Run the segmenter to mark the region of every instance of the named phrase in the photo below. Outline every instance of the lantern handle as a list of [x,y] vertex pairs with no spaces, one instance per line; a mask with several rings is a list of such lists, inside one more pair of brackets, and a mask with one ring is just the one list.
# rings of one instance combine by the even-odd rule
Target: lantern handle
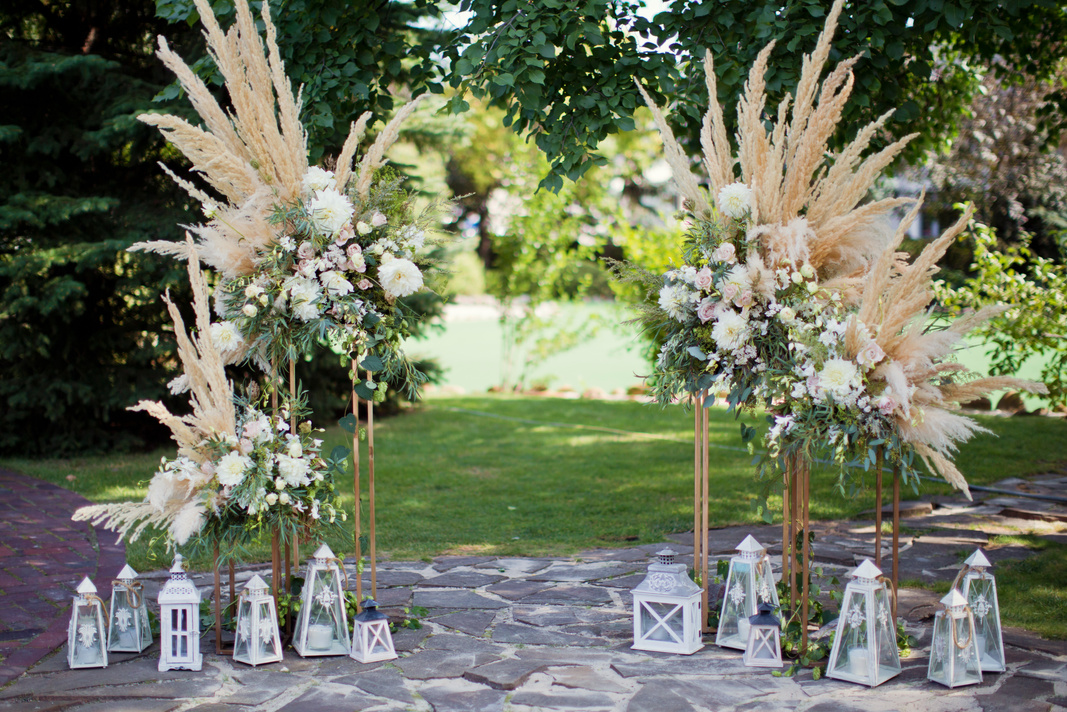
[[[892,605],[891,610],[896,612],[897,606],[897,589],[892,579],[883,575],[878,577],[877,580],[887,586],[891,596],[891,601]],[[896,627],[896,620],[893,620],[894,628]]]
[[140,608],[143,602],[143,584],[139,581],[128,582],[116,578],[112,583],[112,587],[121,587],[127,589],[127,595],[131,609],[136,609]]
[[962,590],[959,587],[964,577],[969,571],[973,570],[971,566],[965,563],[958,573],[951,586],[950,590],[959,590],[962,594]]
[[334,562],[337,564],[340,571],[344,577],[344,590],[347,590],[349,585],[349,581],[345,567],[343,562],[340,558],[336,557],[332,557],[328,559],[327,558],[327,562]]
[[93,603],[94,601],[100,605],[103,610],[104,604],[102,599],[96,595],[91,593],[85,594],[78,594],[86,600],[87,604]]
[[951,614],[947,614],[951,631],[953,643],[957,649],[964,650],[971,644],[972,634],[974,626],[973,614],[968,607],[967,614],[970,625],[968,628],[968,634],[967,638],[962,644],[958,641],[958,637],[955,624],[951,618]]

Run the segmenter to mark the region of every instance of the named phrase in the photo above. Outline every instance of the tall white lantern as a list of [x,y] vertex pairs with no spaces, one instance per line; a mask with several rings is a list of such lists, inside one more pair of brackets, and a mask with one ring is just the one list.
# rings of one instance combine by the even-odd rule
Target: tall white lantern
[[108,663],[105,643],[106,633],[103,612],[103,601],[96,595],[97,589],[86,576],[77,588],[73,602],[70,622],[68,628],[68,666],[74,668],[107,667]]
[[689,578],[685,565],[674,561],[676,553],[668,548],[657,553],[657,562],[650,565],[645,579],[632,590],[634,606],[634,640],[633,649],[690,655],[703,648],[700,616],[701,588]]
[[107,648],[108,652],[129,652],[140,653],[152,643],[152,635],[148,617],[147,606],[143,598],[143,586],[137,579],[138,573],[126,564],[113,582],[110,603]]
[[976,632],[976,640],[982,672],[1003,672],[1006,668],[996,583],[993,575],[987,571],[991,564],[980,548],[968,558],[956,581],[955,586],[967,601],[975,620]]
[[176,554],[170,571],[171,575],[158,594],[161,628],[159,671],[175,669],[199,671],[203,665],[199,645],[199,608],[201,600],[200,592],[187,577],[181,554]]
[[233,656],[234,660],[254,666],[266,663],[278,662],[283,659],[274,598],[268,591],[268,586],[262,578],[256,575],[247,583],[240,596],[238,607],[237,624]]
[[757,613],[759,602],[768,602],[777,610],[779,603],[776,587],[766,549],[752,536],[748,535],[737,548],[738,554],[731,557],[716,638],[716,646],[746,650],[749,636],[749,619]]
[[350,654],[352,658],[361,663],[369,663],[395,659],[398,657],[395,650],[389,627],[389,620],[386,615],[377,610],[378,603],[371,598],[363,602],[363,611],[354,617],[354,627]]
[[294,627],[293,648],[302,656],[348,655],[350,651],[344,590],[347,586],[347,580],[343,586],[341,562],[327,545],[323,544],[315,553],[309,564],[301,596],[301,607]]
[[849,575],[854,579],[847,584],[827,668],[827,675],[832,678],[858,683],[874,687],[899,674],[901,670],[898,647],[889,591],[880,571],[868,558]]
[[928,668],[928,679],[952,688],[982,682],[982,672],[979,655],[974,617],[966,599],[959,591],[953,589],[941,600],[944,610],[938,611],[935,615]]

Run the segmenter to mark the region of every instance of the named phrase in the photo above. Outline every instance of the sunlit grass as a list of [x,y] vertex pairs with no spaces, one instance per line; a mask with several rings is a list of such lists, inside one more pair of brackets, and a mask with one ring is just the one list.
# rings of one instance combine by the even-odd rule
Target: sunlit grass
[[[691,530],[693,481],[692,414],[679,407],[665,409],[636,403],[484,396],[433,399],[414,412],[375,423],[378,552],[395,559],[424,558],[446,553],[480,552],[504,555],[568,555],[587,548],[657,542],[667,534]],[[1061,419],[983,417],[982,422],[1002,436],[980,435],[962,449],[957,463],[973,484],[987,484],[1006,477],[1045,472],[1067,460],[1067,425]],[[149,454],[63,460],[6,460],[1,465],[69,488],[95,502],[140,499],[161,457],[174,455],[169,447]],[[752,457],[741,447],[738,421],[722,409],[711,409],[711,526],[758,523],[761,484],[753,479]],[[816,470],[812,484],[812,517],[819,519],[850,518],[873,506],[875,496],[868,488],[849,498],[835,491],[836,475]],[[127,547],[134,568],[160,568],[170,562],[160,542],[144,540]],[[338,483],[343,501],[351,512],[354,485],[349,476]],[[338,427],[328,429],[326,451],[348,439]],[[949,493],[947,486],[923,482],[921,492]],[[250,559],[266,560],[269,550],[264,545],[250,551]],[[339,541],[330,544],[347,555],[352,547]],[[366,493],[367,469],[364,463],[361,488]],[[770,498],[771,509],[781,507],[779,498]],[[748,419],[747,423],[762,426],[762,419]]]

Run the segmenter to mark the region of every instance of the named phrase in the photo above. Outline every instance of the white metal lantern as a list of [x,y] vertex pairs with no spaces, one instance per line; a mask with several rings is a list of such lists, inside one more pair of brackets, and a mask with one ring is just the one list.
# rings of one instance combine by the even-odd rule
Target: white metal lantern
[[868,558],[849,575],[854,579],[847,584],[827,668],[827,675],[832,678],[858,683],[874,687],[899,674],[901,669],[889,590],[881,572]]
[[176,554],[170,571],[171,575],[158,594],[161,628],[159,671],[175,669],[199,671],[202,666],[202,655],[200,651],[199,608],[201,600],[200,592],[186,576],[181,554]]
[[975,620],[977,645],[982,672],[1003,672],[1006,668],[996,583],[993,575],[987,571],[991,564],[980,548],[976,550],[967,560],[954,585],[967,601]]
[[634,642],[632,649],[690,655],[703,647],[700,616],[701,588],[691,580],[687,573],[685,565],[674,561],[676,553],[668,548],[657,553],[657,562],[650,565],[645,579],[632,590],[634,605]]
[[344,591],[347,586],[347,574],[342,585],[343,567],[330,548],[324,543],[315,553],[309,564],[301,595],[301,606],[294,629],[293,648],[302,656],[348,655],[350,651]]
[[397,658],[389,626],[389,620],[386,615],[377,610],[378,603],[371,598],[363,602],[363,611],[354,617],[354,627],[350,654],[352,658],[361,663],[368,663],[389,660]]
[[242,591],[239,599],[236,630],[233,659],[253,666],[280,661],[283,659],[274,598],[268,591],[268,586],[262,578],[256,575],[246,585]]
[[152,635],[148,617],[147,606],[143,598],[143,585],[137,579],[138,573],[126,564],[113,582],[110,602],[107,647],[108,652],[129,652],[140,653],[152,643]]
[[781,622],[774,614],[774,607],[769,602],[760,602],[759,607],[759,613],[749,619],[749,636],[743,658],[743,662],[746,666],[779,668],[783,666],[780,641]]
[[982,682],[982,672],[979,655],[974,617],[965,597],[954,588],[940,602],[945,608],[935,614],[928,668],[928,679],[952,688]]
[[779,606],[777,592],[766,550],[755,538],[749,534],[737,548],[738,554],[731,558],[727,577],[715,645],[742,650],[746,648],[749,636],[749,619],[756,614],[760,602],[770,603],[776,610]]
[[105,643],[106,637],[102,600],[96,596],[97,589],[86,576],[77,588],[73,602],[70,622],[68,628],[68,666],[74,668],[107,667],[108,663]]

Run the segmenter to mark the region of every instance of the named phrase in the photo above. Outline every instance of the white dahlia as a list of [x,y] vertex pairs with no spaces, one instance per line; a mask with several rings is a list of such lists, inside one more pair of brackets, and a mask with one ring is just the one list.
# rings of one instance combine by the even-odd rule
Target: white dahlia
[[386,293],[395,298],[403,297],[415,293],[423,287],[423,275],[415,264],[409,260],[401,258],[395,258],[390,260],[384,260],[378,269],[379,282]]

